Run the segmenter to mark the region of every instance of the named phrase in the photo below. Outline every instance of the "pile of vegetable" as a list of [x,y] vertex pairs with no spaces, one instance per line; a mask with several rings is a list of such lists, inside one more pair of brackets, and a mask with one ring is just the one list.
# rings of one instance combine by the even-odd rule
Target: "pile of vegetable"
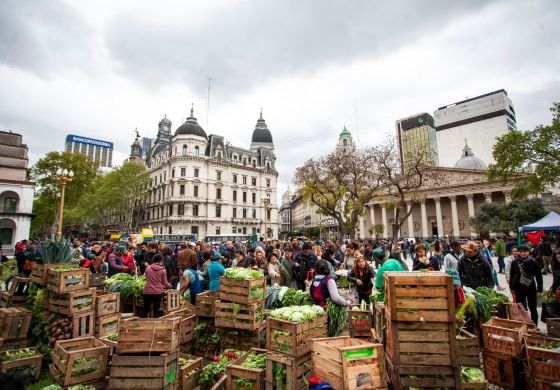
[[224,277],[237,280],[253,280],[263,278],[263,274],[259,271],[246,268],[236,267],[232,267],[226,269],[224,273]]
[[[259,369],[263,370],[266,366],[266,353],[261,353],[253,351],[245,358],[242,364],[243,367],[254,369]],[[237,377],[232,381],[235,385],[235,389],[251,389],[256,388],[256,381],[246,378],[241,377]]]
[[364,311],[368,310],[366,301],[364,299],[360,305],[361,306],[354,306],[350,309],[353,311]]
[[338,336],[346,329],[347,325],[347,312],[346,307],[341,306],[336,304],[329,298],[327,301],[328,332],[329,337],[334,337]]
[[37,244],[37,255],[35,261],[39,264],[66,263],[69,263],[72,258],[72,250],[73,252],[72,244],[67,239],[62,239],[58,240],[35,241]]
[[465,286],[464,290],[466,298],[464,302],[459,307],[456,312],[456,317],[466,322],[470,317],[479,322],[487,322],[492,316],[497,309],[498,304],[509,302],[509,298],[503,294],[497,292],[492,289],[485,287],[480,287],[474,290]]
[[277,309],[270,311],[269,316],[272,318],[289,321],[291,322],[302,323],[312,321],[316,319],[317,317],[325,315],[325,311],[319,306],[314,305],[310,306],[297,306],[285,307]]
[[471,367],[461,366],[461,375],[462,383],[474,383],[472,382],[478,383],[485,382],[486,380],[484,373],[478,368],[474,367]]
[[201,386],[205,386],[209,388],[215,384],[225,375],[227,370],[227,366],[231,364],[241,356],[241,351],[227,350],[220,356],[214,356],[213,362],[205,366],[200,373],[199,378],[199,383]]
[[52,271],[58,272],[74,270],[78,270],[82,269],[78,266],[76,265],[63,265],[55,267],[49,269]]
[[110,341],[115,341],[115,343],[118,339],[118,333],[112,333],[108,334],[105,338]]
[[54,347],[55,342],[61,340],[67,340],[72,338],[72,320],[69,318],[61,318],[52,323],[49,329],[50,336],[49,339],[49,344]]
[[25,348],[21,348],[23,349],[2,352],[0,355],[0,362],[5,362],[18,360],[27,358],[39,355],[37,351],[33,349]]
[[295,306],[311,305],[313,304],[309,293],[304,291],[298,290],[293,288],[289,288],[285,286],[274,285],[268,287],[266,292],[265,309],[275,309],[284,307]]
[[125,300],[133,296],[139,298],[143,297],[143,292],[146,280],[144,275],[138,277],[134,277],[127,273],[119,273],[105,280],[105,284],[107,287],[107,291],[112,292],[119,292],[122,300]]
[[217,351],[221,336],[221,328],[217,328],[213,329],[209,327],[207,322],[200,322],[195,328],[193,334],[193,338],[194,342],[193,344],[194,350],[200,352],[204,352],[207,354],[211,351]]

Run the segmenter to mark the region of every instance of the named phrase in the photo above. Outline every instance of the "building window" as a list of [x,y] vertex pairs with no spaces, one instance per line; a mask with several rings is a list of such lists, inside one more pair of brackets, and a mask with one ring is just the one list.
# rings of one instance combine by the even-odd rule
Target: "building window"
[[174,178],[175,176],[175,169],[172,169],[171,173],[171,177]]
[[243,176],[242,181],[243,184],[247,184],[247,177],[245,176]]
[[17,204],[17,200],[18,199],[11,197],[4,199],[4,212],[16,212]]
[[253,158],[252,163],[253,168],[256,168],[256,159],[255,161]]
[[180,185],[179,189],[180,187],[179,194],[181,195],[185,195],[185,185]]
[[179,216],[183,216],[184,214],[184,209],[185,211],[184,204],[179,204],[178,207],[178,214]]
[[248,159],[244,158],[242,160],[243,165],[246,166],[247,160]]
[[173,214],[173,205],[169,205],[168,210],[168,216],[172,216]]
[[271,209],[267,209],[267,220],[271,220]]
[[252,218],[256,218],[256,209],[252,209]]
[[216,171],[216,180],[220,181],[221,179],[221,171]]
[[237,228],[236,227],[232,227],[232,233],[236,234],[237,232]]
[[237,191],[235,190],[233,190],[233,195],[232,193],[233,197],[233,202],[237,202]]
[[219,200],[223,199],[222,198],[222,190],[221,188],[217,188],[216,191],[216,198]]
[[217,226],[215,230],[216,231],[216,235],[220,235],[221,234],[221,230],[219,226]]
[[174,187],[173,182],[170,186],[170,196],[173,196],[174,194]]
[[254,177],[252,177],[252,185],[255,186],[257,185],[257,179]]
[[252,230],[252,234],[254,234],[252,235],[257,234],[257,230],[256,227],[253,227]]
[[199,206],[195,204],[194,206],[193,204],[193,216],[198,216],[199,214]]
[[237,183],[237,174],[233,174],[233,183]]
[[266,179],[266,187],[269,188],[270,188],[271,182],[271,180],[270,179]]
[[171,236],[172,232],[172,226],[169,226],[168,229],[168,234],[170,234]]
[[199,233],[199,227],[197,226],[192,226],[191,229],[191,234],[196,235],[200,234]]
[[163,180],[165,183],[166,179],[166,172],[164,172]]
[[256,193],[252,193],[252,203],[255,204],[256,204]]
[[194,177],[199,177],[199,168],[194,168]]
[[247,201],[247,192],[243,191],[242,195],[243,203],[246,203]]
[[194,197],[198,197],[199,196],[198,193],[198,186],[194,186],[193,189],[193,195]]
[[233,158],[234,163],[236,164],[238,160],[238,159],[237,155],[234,155]]
[[195,146],[195,155],[198,156],[199,156],[199,146]]
[[187,145],[183,145],[182,150],[182,155],[185,156],[186,156],[188,151],[187,149]]
[[245,227],[243,227],[243,234],[247,234],[247,228]]
[[243,208],[242,212],[242,216],[245,220],[247,217],[247,209],[245,208]]
[[221,205],[216,205],[216,217],[220,218],[221,216]]
[[233,218],[237,218],[237,208],[233,207],[235,208],[232,208],[232,216]]
[[187,176],[186,175],[186,168],[181,168],[181,177]]

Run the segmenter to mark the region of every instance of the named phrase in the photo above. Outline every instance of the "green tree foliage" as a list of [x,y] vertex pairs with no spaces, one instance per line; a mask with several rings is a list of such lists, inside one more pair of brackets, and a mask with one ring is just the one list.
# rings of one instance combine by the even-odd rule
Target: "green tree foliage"
[[34,211],[37,215],[32,224],[32,230],[33,234],[48,235],[54,228],[57,218],[57,214],[60,201],[60,183],[58,182],[56,172],[59,168],[73,171],[74,175],[71,181],[66,185],[65,202],[65,210],[70,210],[77,205],[81,197],[98,176],[98,168],[96,164],[88,160],[86,156],[65,152],[49,152],[42,158],[38,160],[31,170],[31,177],[37,184],[36,198],[34,204]]
[[[548,126],[541,125],[530,131],[512,131],[498,138],[493,150],[493,155],[496,163],[489,166],[488,173],[490,181],[516,182],[516,186],[512,192],[512,196],[519,198],[531,193],[539,193],[557,184],[560,179],[560,131],[560,103],[556,102],[551,109],[553,116],[552,124]],[[522,180],[517,180],[520,174],[525,174]]]
[[530,199],[526,200],[515,200],[507,204],[485,203],[481,205],[477,211],[475,219],[471,217],[470,222],[478,233],[486,231],[497,232],[507,234],[511,232],[517,232],[519,226],[532,223],[544,217],[548,213],[540,199]]

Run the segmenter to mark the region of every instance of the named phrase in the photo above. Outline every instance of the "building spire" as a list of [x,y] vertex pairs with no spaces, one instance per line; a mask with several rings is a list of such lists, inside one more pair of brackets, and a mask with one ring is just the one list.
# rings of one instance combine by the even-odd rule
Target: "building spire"
[[262,112],[262,106],[260,109],[260,119],[262,120],[263,119]]
[[192,101],[191,106],[191,113],[190,117],[194,117],[194,104]]

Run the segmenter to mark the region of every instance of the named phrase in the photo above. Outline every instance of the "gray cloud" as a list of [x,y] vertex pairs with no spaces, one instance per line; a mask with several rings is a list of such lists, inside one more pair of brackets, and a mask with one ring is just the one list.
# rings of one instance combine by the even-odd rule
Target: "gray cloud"
[[67,4],[59,0],[36,1],[3,0],[0,4],[0,63],[26,71],[31,71],[42,77],[46,77],[52,72],[62,68],[66,69],[71,68],[89,69],[93,58],[92,49],[93,33],[79,13]]
[[221,96],[227,97],[247,90],[263,81],[297,73],[311,74],[324,67],[380,55],[439,30],[452,21],[468,13],[481,10],[486,1],[446,2],[433,0],[418,2],[403,1],[379,2],[364,0],[350,2],[317,0],[307,1],[267,1],[241,2],[216,12],[202,22],[196,19],[197,15],[187,15],[180,22],[137,19],[128,13],[117,16],[108,26],[105,41],[112,55],[120,64],[120,71],[150,86],[181,82],[201,95],[206,87],[206,74],[218,79]]

